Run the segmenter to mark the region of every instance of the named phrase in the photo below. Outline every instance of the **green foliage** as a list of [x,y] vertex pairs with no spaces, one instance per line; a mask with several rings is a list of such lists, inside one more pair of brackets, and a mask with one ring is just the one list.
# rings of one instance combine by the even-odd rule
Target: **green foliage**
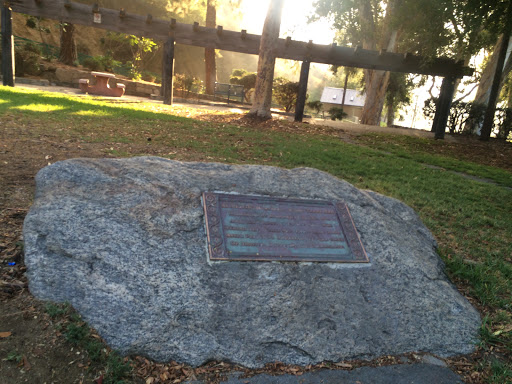
[[490,365],[491,375],[489,379],[489,383],[493,384],[512,383],[512,364],[507,364],[497,359],[492,359]]
[[89,334],[89,328],[84,324],[77,324],[73,322],[69,324],[66,328],[65,335],[66,339],[71,343],[77,345],[81,344],[86,338]]
[[46,20],[40,17],[31,16],[27,16],[26,22],[26,26],[31,29],[35,29],[41,33],[45,32],[44,33],[48,34],[52,31],[49,28],[41,25],[41,22]]
[[123,378],[128,376],[131,372],[132,369],[130,365],[125,362],[117,353],[110,353],[107,358],[104,382],[106,384],[119,384],[124,383]]
[[347,83],[347,89],[361,89],[361,85],[364,84],[364,73],[362,69],[355,68],[349,67],[345,67],[331,66],[330,69],[331,74],[327,81],[327,86],[339,88],[344,88],[345,82],[346,77],[348,76]]
[[349,116],[343,110],[343,108],[337,107],[333,107],[329,109],[330,119],[334,121],[337,120],[341,120],[347,116]]
[[472,55],[496,39],[498,32],[496,25],[501,25],[501,15],[505,13],[506,2],[481,0],[467,1],[443,0],[363,1],[349,0],[345,1],[327,0],[318,0],[315,4],[317,17],[330,17],[338,31],[337,39],[340,44],[353,46],[362,45],[371,49],[386,49],[388,41],[381,35],[390,30],[400,31],[398,41],[399,51],[420,54],[429,58],[445,55],[460,59]]
[[115,70],[121,66],[121,63],[113,58],[112,56],[108,55],[103,56],[99,55],[100,56],[88,57],[82,61],[82,65],[92,71],[102,71],[115,72]]
[[155,82],[157,78],[156,75],[150,72],[146,71],[144,71],[141,76],[142,80],[149,82]]
[[311,101],[307,103],[307,107],[315,111],[316,111],[317,114],[319,114],[323,106],[323,103],[319,100],[314,100],[316,101]]
[[[87,354],[90,360],[94,363],[104,367],[105,374],[103,383],[116,384],[123,383],[123,379],[131,373],[131,366],[127,363],[114,351],[109,352],[101,341],[91,335],[91,331],[87,324],[83,322],[79,314],[73,311],[68,303],[64,304],[47,303],[45,307],[46,312],[51,316],[53,320],[62,320],[55,326],[59,329],[66,329],[63,333],[67,341],[73,345],[82,348]],[[13,354],[11,358],[15,361],[20,355]]]
[[28,53],[33,53],[39,56],[43,55],[42,54],[42,50],[41,47],[34,42],[30,41],[27,41],[23,46],[23,51],[27,52]]
[[[410,104],[411,100],[411,93],[415,86],[413,81],[413,77],[404,73],[391,72],[388,87],[386,93],[386,105],[388,109],[388,116],[393,116],[399,108]],[[390,123],[388,120],[388,124]]]
[[299,90],[299,82],[292,82],[284,78],[279,77],[274,80],[273,91],[273,96],[276,103],[280,105],[284,108],[286,112],[290,112],[294,108],[296,103]]
[[24,43],[22,47],[15,47],[15,75],[20,77],[27,75],[36,76],[41,73],[40,67],[42,51],[39,45],[33,42],[28,41]]
[[512,71],[510,71],[505,81],[500,94],[500,100],[506,103],[506,104],[508,108],[512,108]]
[[82,65],[92,71],[103,71],[104,69],[100,61],[93,57],[89,57],[85,59],[84,60],[82,64]]
[[7,354],[6,361],[14,362],[16,363],[20,363],[23,357],[22,355],[15,351],[12,351]]
[[50,303],[52,302],[45,304],[45,310],[52,319],[61,316],[68,314],[70,310],[70,306],[69,303],[61,304]]
[[149,60],[153,57],[156,52],[157,45],[152,39],[119,33],[112,32],[108,32],[105,38],[102,39],[101,42],[107,52],[107,56],[110,57],[121,65],[120,62],[124,63],[125,66],[128,67],[129,76],[135,80],[140,80]]
[[174,77],[174,87],[181,90],[185,91],[190,92],[195,88],[199,90],[198,88],[200,87],[201,83],[200,79],[197,78],[190,75],[180,74],[175,74]]
[[245,101],[249,101],[253,90],[256,84],[257,74],[253,72],[248,72],[244,69],[234,69],[229,80],[230,84],[241,85],[244,87],[245,97]]
[[142,76],[142,74],[138,69],[135,64],[131,61],[129,61],[125,63],[125,66],[128,67],[128,71],[129,75],[130,78],[136,81],[141,80]]
[[[447,124],[449,133],[455,133],[476,134],[476,130],[483,121],[486,109],[486,105],[477,103],[457,101],[452,104]],[[511,139],[512,129],[512,108],[496,108],[496,113],[493,125],[493,132],[496,138],[506,140]],[[423,111],[426,118],[433,119],[435,115],[437,99],[426,99]]]

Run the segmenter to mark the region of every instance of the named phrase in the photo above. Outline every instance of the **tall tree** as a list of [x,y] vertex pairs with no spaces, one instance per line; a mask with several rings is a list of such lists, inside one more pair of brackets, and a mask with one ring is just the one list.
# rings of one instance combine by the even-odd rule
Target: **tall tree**
[[284,0],[271,0],[264,25],[261,39],[258,66],[258,70],[252,107],[250,111],[250,115],[264,119],[271,119],[271,114],[272,90],[276,57],[276,52],[280,29],[282,11]]
[[59,61],[67,65],[72,65],[77,59],[77,49],[74,37],[74,33],[75,29],[74,25],[69,23],[60,23],[60,34],[61,32],[60,41],[60,50]]
[[[424,56],[427,60],[437,56],[447,56],[467,63],[472,55],[481,48],[484,40],[493,34],[483,30],[484,13],[482,11],[482,3],[489,2],[493,3],[506,0],[469,0],[465,1],[451,0],[351,0],[317,0],[316,11],[319,17],[326,16],[331,18],[339,32],[338,42],[345,45],[361,46],[365,49],[407,52]],[[384,97],[389,81],[389,72],[365,70],[366,101],[361,121],[365,123],[378,124],[380,119]],[[493,7],[485,6],[486,12]]]
[[502,24],[503,40],[499,50],[495,73],[489,96],[488,104],[482,127],[480,139],[487,142],[489,140],[495,116],[497,99],[499,95],[499,91],[503,69],[505,62],[507,50],[512,32],[512,2],[509,2],[506,11],[502,15]]
[[[210,95],[214,94],[216,78],[216,72],[215,49],[213,48],[205,48],[205,78],[206,94]],[[216,24],[216,0],[207,0],[206,19],[206,27],[211,28],[215,28]]]
[[[501,35],[495,45],[489,59],[486,64],[481,75],[476,95],[474,101],[475,103],[487,105],[489,97],[490,90],[496,69],[499,53],[503,43],[503,35]],[[509,40],[508,48],[500,82],[500,89],[502,88],[508,75],[512,68],[512,57],[511,53],[512,49],[512,40]]]
[[394,125],[395,113],[396,115],[398,109],[402,106],[410,104],[411,94],[414,84],[412,76],[402,73],[391,73],[385,98],[387,113],[387,126],[390,127]]
[[[335,27],[342,32],[340,36],[343,44],[351,43],[353,46],[360,45],[365,49],[374,50],[383,49],[389,52],[394,52],[397,46],[399,31],[395,22],[397,10],[403,0],[374,1],[370,0],[354,0],[341,2],[334,0],[319,0],[316,4],[318,16],[331,16],[335,22]],[[361,124],[379,125],[384,102],[384,98],[389,80],[389,73],[384,71],[365,70],[365,86],[366,98],[361,117]]]

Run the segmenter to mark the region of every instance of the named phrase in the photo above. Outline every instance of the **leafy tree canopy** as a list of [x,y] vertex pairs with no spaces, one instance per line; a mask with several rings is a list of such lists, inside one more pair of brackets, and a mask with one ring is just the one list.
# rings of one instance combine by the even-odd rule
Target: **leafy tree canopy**
[[293,82],[281,77],[277,77],[279,78],[274,79],[273,94],[274,100],[285,109],[286,112],[290,112],[295,106],[299,89],[299,82]]
[[[478,51],[481,47],[492,44],[500,30],[501,18],[507,2],[503,0],[470,0],[466,1],[452,0],[343,0],[319,0],[315,3],[317,17],[330,17],[338,31],[337,39],[340,44],[356,46],[361,45],[368,49],[385,49],[387,42],[382,39],[386,29],[398,30],[398,51],[415,53],[428,57],[444,55],[459,59],[470,56]],[[393,12],[385,12],[392,6]]]

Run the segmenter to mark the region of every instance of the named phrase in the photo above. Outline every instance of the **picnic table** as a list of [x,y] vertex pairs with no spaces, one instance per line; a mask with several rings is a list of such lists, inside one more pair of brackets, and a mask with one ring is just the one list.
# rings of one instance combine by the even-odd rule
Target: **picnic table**
[[90,72],[96,79],[96,84],[91,86],[88,79],[80,79],[79,82],[80,88],[82,92],[95,95],[116,97],[120,97],[124,95],[125,91],[125,84],[117,84],[115,88],[111,88],[109,84],[109,79],[115,79],[116,77],[114,74],[98,72]]

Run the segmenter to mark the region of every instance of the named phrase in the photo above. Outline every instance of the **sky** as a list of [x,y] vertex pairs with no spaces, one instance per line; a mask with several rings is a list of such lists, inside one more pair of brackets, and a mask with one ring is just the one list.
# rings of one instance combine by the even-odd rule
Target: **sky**
[[[285,0],[283,8],[280,37],[291,36],[293,40],[304,41],[313,40],[314,43],[321,44],[329,44],[333,42],[334,33],[329,22],[325,20],[310,24],[307,23],[307,17],[313,13],[313,0]],[[241,8],[242,12],[241,28],[247,29],[249,33],[261,34],[263,27],[270,0],[242,0]]]

